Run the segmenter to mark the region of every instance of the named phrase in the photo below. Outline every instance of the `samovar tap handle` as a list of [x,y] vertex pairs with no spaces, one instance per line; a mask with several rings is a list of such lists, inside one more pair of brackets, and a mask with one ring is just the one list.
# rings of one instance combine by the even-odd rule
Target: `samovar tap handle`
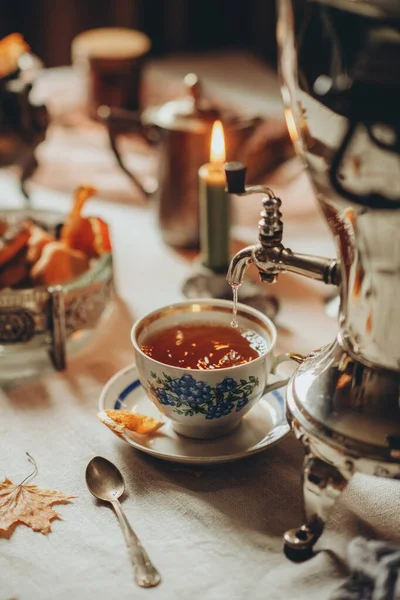
[[339,285],[340,281],[339,260],[292,252],[282,244],[283,226],[281,207],[281,201],[268,186],[245,186],[246,172],[246,166],[239,162],[229,162],[224,167],[226,176],[228,193],[243,196],[259,193],[263,194],[261,218],[258,224],[258,243],[238,252],[233,258],[229,267],[227,277],[228,282],[234,287],[239,287],[243,281],[248,266],[253,263],[259,271],[261,280],[270,283],[275,283],[280,272],[293,272],[329,284]]

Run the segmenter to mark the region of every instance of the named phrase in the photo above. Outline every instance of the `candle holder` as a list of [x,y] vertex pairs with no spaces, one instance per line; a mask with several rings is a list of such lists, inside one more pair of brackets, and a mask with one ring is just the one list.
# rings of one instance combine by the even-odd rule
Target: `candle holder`
[[[225,164],[225,147],[223,129],[220,120],[214,123],[211,137],[210,162],[200,167],[199,172],[200,235],[201,247],[201,260],[196,264],[193,274],[184,282],[182,292],[186,298],[206,298],[233,299],[233,291],[226,279],[227,273],[231,259],[230,254],[230,194],[232,189],[245,194],[245,187],[246,167],[239,163],[233,162]],[[276,316],[279,306],[277,298],[267,294],[265,286],[246,280],[240,288],[240,301],[258,309],[272,319]],[[270,190],[262,186],[251,188],[251,193],[258,192],[270,195]],[[228,180],[229,194],[226,186]]]

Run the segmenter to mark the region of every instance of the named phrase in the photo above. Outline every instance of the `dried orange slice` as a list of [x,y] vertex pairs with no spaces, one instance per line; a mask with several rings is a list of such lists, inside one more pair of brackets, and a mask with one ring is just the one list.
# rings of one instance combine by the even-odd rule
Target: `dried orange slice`
[[164,423],[153,418],[137,413],[133,413],[129,411],[117,410],[106,410],[101,412],[97,415],[100,421],[116,433],[120,435],[123,433],[125,429],[139,434],[151,435],[157,431]]
[[111,243],[107,224],[100,217],[83,217],[81,212],[84,205],[96,192],[95,188],[88,186],[81,186],[76,190],[72,209],[61,231],[61,239],[68,246],[74,249],[82,251],[88,258],[95,258],[105,253],[111,252]]
[[81,275],[87,271],[89,267],[89,261],[87,256],[81,251],[70,248],[63,241],[54,241],[45,245],[42,251],[40,259],[35,263],[30,272],[31,278],[36,285],[52,285],[69,281]]
[[72,208],[61,231],[60,239],[69,247],[85,252],[87,247],[91,248],[93,244],[93,236],[92,228],[87,218],[81,216],[81,212],[84,205],[96,192],[95,188],[88,186],[80,186],[75,192],[73,204]]
[[97,217],[88,217],[88,220],[91,226],[93,234],[93,238],[92,249],[96,256],[106,253],[111,252],[111,243],[109,233],[108,226],[101,218]]
[[0,78],[9,75],[18,69],[18,61],[22,54],[31,50],[24,40],[21,34],[17,33],[11,33],[0,41]]
[[[0,238],[0,267],[5,265],[15,257],[26,245],[29,239],[30,235],[28,227],[23,223],[16,231],[14,236],[6,242],[3,242]],[[9,230],[8,225],[1,225],[2,235],[8,234]]]

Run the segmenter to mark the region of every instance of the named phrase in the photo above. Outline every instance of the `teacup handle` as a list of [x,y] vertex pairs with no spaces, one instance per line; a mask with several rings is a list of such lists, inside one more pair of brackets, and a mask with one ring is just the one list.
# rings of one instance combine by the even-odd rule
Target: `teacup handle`
[[[271,373],[275,374],[277,368],[281,363],[289,361],[293,361],[300,364],[308,357],[306,355],[298,354],[300,353],[286,352],[272,357],[272,362]],[[280,388],[286,385],[289,381],[289,377],[266,385],[263,393],[264,395],[270,392]]]

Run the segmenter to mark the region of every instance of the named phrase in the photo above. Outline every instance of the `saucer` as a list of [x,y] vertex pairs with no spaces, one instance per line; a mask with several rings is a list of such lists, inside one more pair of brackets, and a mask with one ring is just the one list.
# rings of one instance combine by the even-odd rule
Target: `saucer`
[[148,397],[139,380],[136,366],[132,365],[121,370],[109,380],[103,389],[99,402],[99,411],[114,409],[128,410],[134,413],[140,413],[166,422],[156,435],[147,436],[125,431],[120,438],[138,450],[167,461],[196,465],[204,465],[231,462],[258,453],[276,444],[290,432],[285,413],[285,387],[267,394],[242,418],[238,427],[231,433],[217,439],[209,440],[197,440],[184,437],[176,433],[172,428],[171,424],[159,411]]

